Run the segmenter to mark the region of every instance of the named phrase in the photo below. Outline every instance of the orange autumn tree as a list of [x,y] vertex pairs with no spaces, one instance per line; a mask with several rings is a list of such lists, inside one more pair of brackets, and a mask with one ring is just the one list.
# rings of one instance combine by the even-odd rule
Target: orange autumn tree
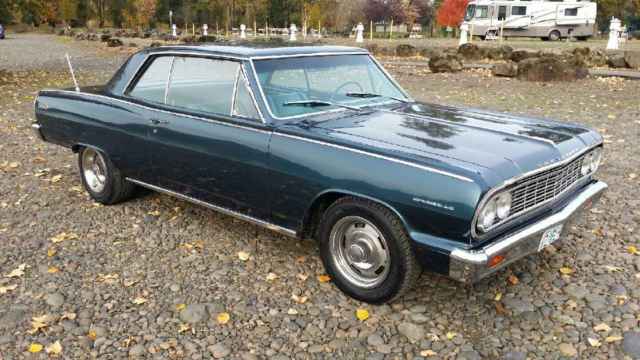
[[449,26],[454,28],[458,27],[461,23],[464,17],[465,10],[469,0],[444,0],[444,1],[437,11],[437,21],[439,25],[444,26]]

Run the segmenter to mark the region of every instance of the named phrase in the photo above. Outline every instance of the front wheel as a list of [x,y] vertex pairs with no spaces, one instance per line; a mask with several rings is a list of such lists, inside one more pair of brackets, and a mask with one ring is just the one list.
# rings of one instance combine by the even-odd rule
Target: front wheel
[[410,289],[421,273],[421,269],[412,251],[409,238],[401,222],[396,215],[386,208],[372,201],[347,196],[337,201],[326,210],[322,219],[318,233],[322,260],[326,270],[338,288],[351,297],[369,303],[377,304],[392,301]]
[[131,197],[135,188],[135,185],[125,180],[121,173],[107,157],[99,151],[93,148],[85,147],[80,150],[78,156],[80,173],[83,186],[92,198],[97,202],[107,205],[118,203],[123,201]]
[[561,35],[559,31],[558,30],[554,30],[549,33],[549,40],[553,41],[557,41],[561,39]]

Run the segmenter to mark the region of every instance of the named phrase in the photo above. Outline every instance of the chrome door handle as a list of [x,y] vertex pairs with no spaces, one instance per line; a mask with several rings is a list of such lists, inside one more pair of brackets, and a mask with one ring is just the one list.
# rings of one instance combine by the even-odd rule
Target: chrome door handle
[[151,124],[155,125],[168,124],[169,124],[169,121],[165,120],[161,120],[153,118],[151,119],[150,120]]

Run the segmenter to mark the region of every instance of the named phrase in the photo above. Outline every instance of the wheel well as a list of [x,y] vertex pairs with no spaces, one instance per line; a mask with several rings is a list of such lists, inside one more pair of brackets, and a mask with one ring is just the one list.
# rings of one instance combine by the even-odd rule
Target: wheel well
[[73,145],[72,144],[71,150],[75,153],[79,153],[80,151],[83,147],[83,145],[77,144]]
[[349,194],[337,192],[327,192],[316,198],[308,210],[303,220],[301,235],[302,238],[313,238],[320,222],[323,213],[329,206],[342,197],[350,196]]

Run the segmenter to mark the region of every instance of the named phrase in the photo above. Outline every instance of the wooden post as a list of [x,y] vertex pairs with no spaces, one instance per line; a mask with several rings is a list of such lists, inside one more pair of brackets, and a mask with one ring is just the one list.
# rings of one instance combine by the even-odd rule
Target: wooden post
[[318,21],[318,33],[320,37],[321,34],[321,23],[319,19]]
[[257,23],[254,18],[254,24],[253,28],[254,32],[254,37],[257,37]]
[[219,25],[217,21],[216,22],[216,36],[220,35],[219,34]]
[[192,35],[195,36],[195,23],[192,23]]
[[370,24],[370,40],[373,40],[373,34],[374,30],[373,26],[373,22],[371,19]]
[[393,31],[393,21],[394,23],[393,19],[391,19],[390,30],[389,40],[390,39],[392,39]]

